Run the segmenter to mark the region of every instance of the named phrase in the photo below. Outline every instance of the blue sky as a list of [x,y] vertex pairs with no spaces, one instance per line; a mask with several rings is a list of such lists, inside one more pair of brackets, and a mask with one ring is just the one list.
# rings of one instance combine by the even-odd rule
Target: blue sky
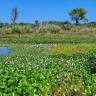
[[64,20],[62,21],[66,20],[70,20],[70,18],[68,14],[69,11],[74,8],[81,7],[86,9],[88,13],[87,12],[87,17],[91,19],[88,19],[91,21],[96,20],[96,0],[0,0],[0,22],[10,22],[10,17],[12,8],[17,7],[19,12],[19,16],[17,21],[20,22],[33,22],[37,19],[41,21],[48,20],[60,20],[58,21]]

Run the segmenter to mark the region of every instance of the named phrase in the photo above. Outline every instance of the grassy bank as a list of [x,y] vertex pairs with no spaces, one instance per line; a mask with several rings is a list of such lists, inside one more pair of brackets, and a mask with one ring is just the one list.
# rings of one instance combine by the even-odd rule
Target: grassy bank
[[66,32],[62,34],[55,34],[41,33],[35,33],[25,34],[21,34],[19,38],[18,34],[4,34],[2,35],[1,33],[0,38],[0,42],[3,43],[1,42],[8,43],[23,43],[21,44],[28,43],[35,43],[40,44],[40,43],[44,44],[48,44],[49,42],[49,44],[54,43],[52,44],[56,43],[54,44],[59,43],[96,43],[96,34],[95,32],[83,33],[77,32],[79,33],[75,32]]

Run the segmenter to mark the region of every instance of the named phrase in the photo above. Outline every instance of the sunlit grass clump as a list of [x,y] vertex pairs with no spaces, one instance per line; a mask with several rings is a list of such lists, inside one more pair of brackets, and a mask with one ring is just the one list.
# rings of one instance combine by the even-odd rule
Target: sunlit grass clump
[[89,54],[87,53],[92,52],[96,50],[96,45],[94,44],[59,44],[49,49],[48,50],[48,54],[51,55],[57,55],[61,54],[68,55],[83,54]]

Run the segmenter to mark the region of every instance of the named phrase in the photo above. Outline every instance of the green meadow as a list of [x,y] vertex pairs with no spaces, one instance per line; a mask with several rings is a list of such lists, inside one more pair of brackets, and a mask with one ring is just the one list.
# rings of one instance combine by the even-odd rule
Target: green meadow
[[5,46],[9,48],[10,48],[10,53],[6,55],[0,55],[0,96],[95,96],[96,94],[96,42],[96,33],[94,32],[83,33],[77,32],[67,32],[63,33],[59,33],[55,34],[49,33],[48,34],[42,33],[37,33],[23,34],[19,37],[18,38],[18,34],[1,34],[0,37],[0,46]]
[[[95,5],[95,0],[90,0],[89,2],[86,0],[65,0],[64,5],[63,2],[64,0],[57,1],[55,0],[17,0],[9,0],[1,0],[0,3],[1,4],[0,9],[1,14],[0,17],[0,96],[96,96],[96,30],[95,11],[92,9],[96,9]],[[70,16],[70,20],[68,19]]]

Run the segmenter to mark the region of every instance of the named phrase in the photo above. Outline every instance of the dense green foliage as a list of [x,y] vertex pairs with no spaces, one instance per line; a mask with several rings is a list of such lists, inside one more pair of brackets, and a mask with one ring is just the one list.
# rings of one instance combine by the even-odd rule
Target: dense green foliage
[[[82,8],[74,8],[76,9],[72,9],[69,14],[70,15],[72,20],[74,20],[76,24],[79,24],[79,21],[84,19],[85,18],[86,10]],[[87,20],[87,19],[86,18],[86,20]]]
[[7,46],[11,49],[11,53],[7,55],[0,55],[0,95],[3,96],[95,96],[96,94],[96,71],[95,73],[96,65],[96,44],[95,46],[96,40],[96,35],[94,32],[82,33],[66,32],[68,33],[58,34],[46,34],[42,33],[28,34],[22,34],[20,38],[15,34],[5,34],[1,35],[0,41],[0,45],[3,46]]

